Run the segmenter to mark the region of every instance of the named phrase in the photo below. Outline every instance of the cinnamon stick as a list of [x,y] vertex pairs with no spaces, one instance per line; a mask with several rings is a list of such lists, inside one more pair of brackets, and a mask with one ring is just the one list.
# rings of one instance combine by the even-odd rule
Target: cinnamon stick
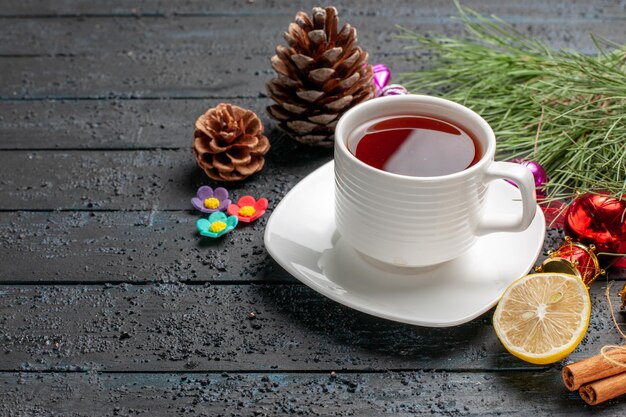
[[[562,371],[563,380],[565,385],[570,391],[574,391],[580,388],[584,384],[626,372],[626,366],[621,366],[609,361],[601,354],[600,354],[584,360],[565,366]],[[616,349],[605,353],[609,358],[618,362],[626,363],[626,349]]]
[[626,393],[626,373],[622,373],[610,377],[595,381],[580,387],[579,392],[582,399],[589,405],[596,405]]

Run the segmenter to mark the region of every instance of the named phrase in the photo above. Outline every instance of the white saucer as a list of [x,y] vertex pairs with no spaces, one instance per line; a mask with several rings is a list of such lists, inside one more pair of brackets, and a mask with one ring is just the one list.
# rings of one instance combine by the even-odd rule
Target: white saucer
[[[354,309],[376,316],[400,322],[431,327],[453,326],[469,321],[485,312],[495,305],[509,283],[527,273],[533,265],[542,247],[545,233],[545,220],[540,208],[527,231],[516,233],[495,233],[481,237],[471,249],[459,258],[433,267],[407,269],[371,263],[344,242],[336,230],[334,215],[334,163],[331,161],[307,176],[286,195],[273,212],[266,226],[265,243],[268,252],[283,268],[306,285],[329,298]],[[516,188],[503,180],[491,182],[487,195],[487,210],[521,210],[520,194]]]

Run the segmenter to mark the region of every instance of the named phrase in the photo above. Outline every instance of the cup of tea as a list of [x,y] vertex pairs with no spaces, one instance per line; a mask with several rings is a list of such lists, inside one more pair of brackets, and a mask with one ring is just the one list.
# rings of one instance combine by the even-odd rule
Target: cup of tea
[[[338,233],[357,251],[375,260],[396,266],[417,267],[433,265],[457,258],[472,247],[478,237],[487,233],[522,231],[530,225],[536,213],[535,188],[532,172],[519,164],[494,161],[496,138],[489,124],[475,112],[455,102],[425,95],[402,95],[376,98],[357,105],[340,117],[335,132],[335,214]],[[518,213],[485,211],[484,202],[489,183],[497,179],[509,179],[517,185],[521,194],[521,208]]]

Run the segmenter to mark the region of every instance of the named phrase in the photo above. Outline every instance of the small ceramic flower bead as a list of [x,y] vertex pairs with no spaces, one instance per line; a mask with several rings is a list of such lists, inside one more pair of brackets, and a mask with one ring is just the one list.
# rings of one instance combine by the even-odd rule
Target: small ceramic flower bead
[[232,204],[228,206],[227,213],[232,216],[236,216],[240,222],[251,222],[262,216],[265,212],[268,206],[268,200],[264,198],[257,200],[251,196],[243,196],[238,200],[237,204]]
[[197,196],[191,199],[192,206],[198,210],[205,213],[211,213],[225,210],[232,202],[228,199],[229,193],[225,188],[219,187],[214,190],[210,187],[206,186],[201,186],[197,192]]
[[209,215],[208,219],[199,219],[196,224],[198,230],[201,235],[204,236],[215,238],[222,236],[235,228],[238,223],[238,220],[236,216],[227,216],[222,212],[215,212]]

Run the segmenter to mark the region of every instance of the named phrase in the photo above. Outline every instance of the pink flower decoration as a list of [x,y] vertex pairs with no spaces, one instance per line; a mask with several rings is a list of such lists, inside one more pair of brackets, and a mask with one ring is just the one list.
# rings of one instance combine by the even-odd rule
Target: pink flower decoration
[[268,206],[268,201],[265,197],[258,200],[251,196],[247,195],[240,198],[236,204],[229,205],[227,209],[227,213],[232,216],[236,216],[239,221],[248,223],[257,219],[264,214]]

